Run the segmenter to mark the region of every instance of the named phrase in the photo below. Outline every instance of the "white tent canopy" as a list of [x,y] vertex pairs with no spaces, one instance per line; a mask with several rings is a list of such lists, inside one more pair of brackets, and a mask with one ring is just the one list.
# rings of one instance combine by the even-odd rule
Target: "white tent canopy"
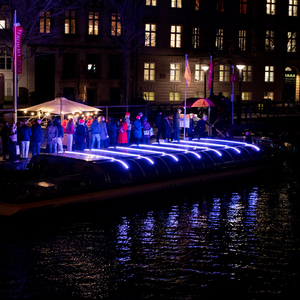
[[50,113],[59,115],[70,114],[85,112],[97,112],[101,111],[100,109],[80,103],[73,101],[67,99],[63,97],[58,97],[53,100],[36,105],[30,107],[19,109],[17,110],[22,111],[36,111],[42,113]]

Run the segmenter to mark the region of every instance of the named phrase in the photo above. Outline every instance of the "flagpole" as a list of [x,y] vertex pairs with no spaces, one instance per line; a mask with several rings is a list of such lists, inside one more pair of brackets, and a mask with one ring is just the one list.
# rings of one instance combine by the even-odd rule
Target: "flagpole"
[[[184,130],[183,140],[185,140],[186,128],[185,129],[186,113],[186,103],[187,87],[187,79],[185,75],[185,94],[184,109],[184,118],[183,122]],[[187,70],[187,54],[185,54],[185,70]]]
[[14,121],[16,124],[17,120],[17,61],[16,44],[16,9],[14,13],[14,14],[13,39],[13,47],[14,71]]

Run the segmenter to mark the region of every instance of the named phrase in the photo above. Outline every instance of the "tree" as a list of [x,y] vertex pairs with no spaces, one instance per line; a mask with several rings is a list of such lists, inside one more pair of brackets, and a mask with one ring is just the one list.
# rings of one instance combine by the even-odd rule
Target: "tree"
[[[0,0],[1,13],[0,14],[0,51],[6,51],[12,53],[13,24],[14,12],[15,10],[17,13],[17,20],[23,28],[22,41],[22,45],[29,45],[31,48],[30,56],[35,52],[36,48],[40,46],[50,48],[55,43],[57,35],[61,32],[52,24],[54,21],[54,17],[64,15],[65,11],[76,8],[78,1],[50,0],[39,0],[35,1],[17,0]],[[23,59],[26,58],[26,53],[24,53]]]
[[109,0],[107,2],[107,7],[111,12],[110,21],[105,22],[104,26],[110,34],[109,36],[103,36],[104,40],[110,45],[111,39],[117,51],[119,51],[122,56],[122,64],[123,66],[121,82],[122,96],[122,100],[123,104],[129,104],[128,87],[131,75],[134,54],[136,53],[137,48],[145,43],[145,34],[141,22],[147,14],[144,7],[144,0]]

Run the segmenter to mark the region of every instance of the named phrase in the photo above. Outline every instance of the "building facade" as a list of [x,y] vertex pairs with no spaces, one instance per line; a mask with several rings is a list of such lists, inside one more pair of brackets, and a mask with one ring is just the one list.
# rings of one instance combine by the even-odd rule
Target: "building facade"
[[[19,104],[23,106],[35,104],[61,96],[95,106],[104,105],[135,104],[147,102],[153,104],[180,104],[185,98],[198,97],[208,97],[211,93],[215,95],[221,94],[226,97],[241,95],[243,101],[260,101],[265,98],[276,102],[287,101],[299,101],[299,72],[300,68],[299,49],[299,5],[297,0],[143,0],[121,1],[117,0],[65,1],[65,7],[57,7],[56,1],[52,0],[52,6],[40,11],[36,8],[35,39],[25,34],[23,48],[23,73],[18,76]],[[0,71],[3,83],[1,87],[4,103],[11,101],[12,93],[12,67],[11,44],[2,42],[0,46]],[[4,40],[7,33],[12,31],[13,24],[11,18],[12,7],[6,6],[5,3],[14,1],[1,1],[2,5],[0,19],[0,41]],[[191,71],[191,81],[188,86],[185,79],[186,57]],[[208,71],[203,70],[213,64],[212,86],[209,90]],[[28,21],[17,7],[16,11],[27,23],[22,24],[24,31],[28,31]],[[244,66],[240,71],[236,65]]]

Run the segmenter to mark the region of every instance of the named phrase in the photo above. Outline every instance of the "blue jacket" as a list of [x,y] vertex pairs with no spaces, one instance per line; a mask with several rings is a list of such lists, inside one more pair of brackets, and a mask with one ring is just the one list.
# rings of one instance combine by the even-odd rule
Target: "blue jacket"
[[100,134],[100,126],[97,120],[94,120],[91,125],[91,130],[92,134]]
[[138,119],[137,118],[134,122],[134,137],[137,138],[141,138],[142,136],[142,130],[141,121]]
[[33,125],[31,129],[32,131],[32,138],[33,142],[41,143],[43,139],[43,130],[40,124],[37,123]]
[[19,140],[22,141],[30,141],[30,138],[32,134],[30,127],[29,128],[26,124],[22,125],[19,131]]

